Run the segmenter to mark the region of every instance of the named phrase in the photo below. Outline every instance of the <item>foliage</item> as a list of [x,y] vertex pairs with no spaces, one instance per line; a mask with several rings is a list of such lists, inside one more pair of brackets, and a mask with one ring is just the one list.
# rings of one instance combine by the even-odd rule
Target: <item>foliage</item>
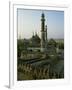
[[18,40],[17,43],[17,48],[18,52],[17,50],[18,54],[18,58],[19,57],[21,56],[21,52],[24,50],[25,52],[27,50],[27,46],[30,44],[28,42],[22,39],[23,40]]

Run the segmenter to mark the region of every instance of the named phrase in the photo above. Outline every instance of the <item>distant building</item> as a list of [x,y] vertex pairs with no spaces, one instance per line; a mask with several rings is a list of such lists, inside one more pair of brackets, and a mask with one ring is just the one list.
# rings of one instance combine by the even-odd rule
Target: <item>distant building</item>
[[39,45],[41,40],[39,36],[37,34],[36,32],[34,36],[34,33],[30,40],[30,44],[31,44],[36,47],[40,47],[40,45]]

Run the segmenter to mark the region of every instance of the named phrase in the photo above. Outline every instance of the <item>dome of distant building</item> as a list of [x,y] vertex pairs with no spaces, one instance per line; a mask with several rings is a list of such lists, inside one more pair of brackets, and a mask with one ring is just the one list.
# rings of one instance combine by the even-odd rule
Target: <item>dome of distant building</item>
[[36,47],[40,45],[40,41],[41,41],[39,36],[37,34],[37,33],[31,37],[30,42],[33,46],[37,46]]
[[33,35],[31,39],[32,43],[37,42],[35,43],[40,43],[40,39],[38,35],[36,34],[34,35]]

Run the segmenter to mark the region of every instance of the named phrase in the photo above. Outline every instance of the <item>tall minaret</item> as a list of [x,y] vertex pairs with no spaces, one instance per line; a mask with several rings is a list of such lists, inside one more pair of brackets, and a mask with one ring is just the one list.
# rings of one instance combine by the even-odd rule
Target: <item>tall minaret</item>
[[44,13],[42,13],[41,18],[41,52],[44,52],[45,50],[45,44],[46,40],[45,33],[45,18]]
[[45,25],[45,48],[47,52],[47,25]]
[[46,41],[47,43],[47,24],[45,27],[45,32],[46,34],[45,33]]

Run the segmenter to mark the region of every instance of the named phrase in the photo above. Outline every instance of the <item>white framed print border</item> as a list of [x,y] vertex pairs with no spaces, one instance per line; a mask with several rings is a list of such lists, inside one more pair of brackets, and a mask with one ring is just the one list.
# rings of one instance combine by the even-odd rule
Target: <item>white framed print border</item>
[[[36,86],[34,87],[43,86],[47,86],[51,85],[49,86],[57,85],[68,84],[70,80],[70,76],[69,73],[70,75],[69,68],[69,46],[70,48],[69,43],[70,39],[69,35],[70,37],[70,33],[69,29],[70,31],[69,16],[70,10],[69,5],[64,5],[60,4],[56,5],[58,4],[54,5],[56,4],[39,5],[30,5],[32,4],[28,5],[24,5],[26,4],[23,2],[9,2],[9,32],[10,30],[9,35],[10,40],[9,38],[9,45],[10,43],[9,48],[10,52],[9,59],[10,63],[9,61],[9,69],[10,67],[9,72],[9,84],[10,88],[15,87],[29,87]],[[47,80],[43,80],[39,81],[41,80],[38,80],[34,81],[36,80],[28,81],[17,81],[17,13],[16,15],[17,8],[31,9],[35,9],[39,10],[37,9],[48,10],[57,10],[61,11],[62,9],[64,12],[64,36],[65,40],[64,41],[65,45],[64,48],[65,46],[64,53],[65,51],[64,59],[65,57],[64,69],[65,67],[64,71],[64,75],[65,73],[64,79],[50,80],[51,79]]]

